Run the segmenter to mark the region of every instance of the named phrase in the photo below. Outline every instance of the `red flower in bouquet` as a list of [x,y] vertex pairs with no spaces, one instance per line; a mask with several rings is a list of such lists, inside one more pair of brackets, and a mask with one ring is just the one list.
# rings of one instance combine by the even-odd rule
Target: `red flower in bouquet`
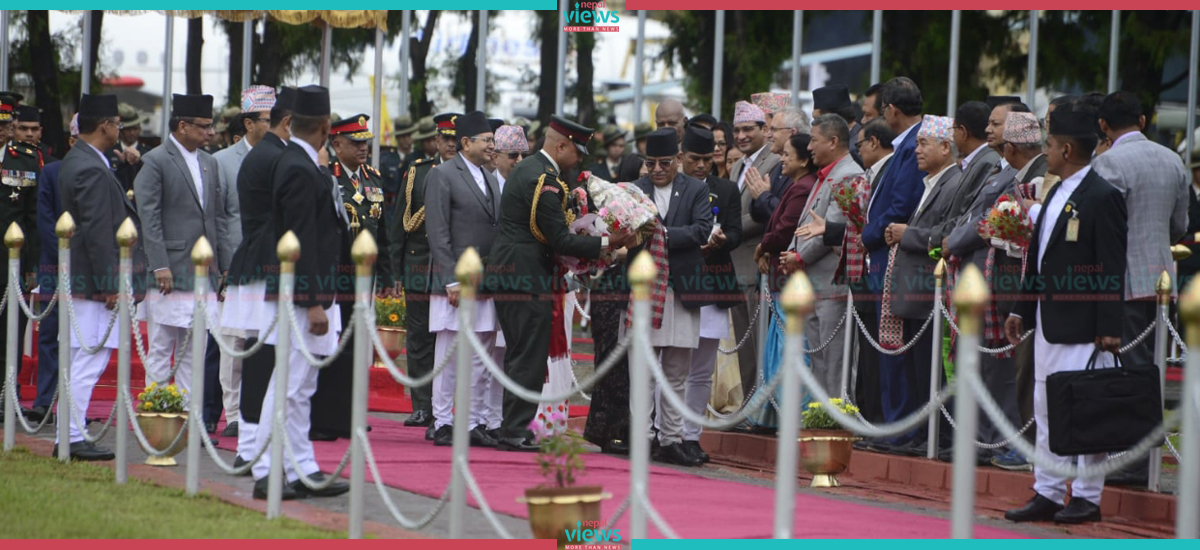
[[1026,248],[1030,242],[1034,228],[1028,212],[1021,200],[1011,195],[1006,194],[999,197],[989,212],[987,217],[979,222],[977,229],[979,234],[982,238],[1000,240],[1020,248]]
[[868,199],[870,186],[865,177],[859,176],[851,179],[844,179],[836,183],[832,191],[836,202],[850,224],[860,231],[866,222],[865,217],[866,203]]

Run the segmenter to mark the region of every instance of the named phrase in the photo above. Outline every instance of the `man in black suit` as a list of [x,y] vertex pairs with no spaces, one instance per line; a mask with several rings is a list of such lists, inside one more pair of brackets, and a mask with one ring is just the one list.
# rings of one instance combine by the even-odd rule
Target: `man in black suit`
[[[93,388],[107,366],[113,349],[118,348],[118,331],[112,330],[103,341],[109,320],[117,305],[119,286],[119,249],[115,234],[125,221],[130,219],[136,228],[140,223],[136,210],[115,176],[104,152],[116,144],[119,124],[116,96],[109,95],[97,96],[85,94],[81,98],[79,116],[80,142],[66,156],[62,163],[59,182],[63,209],[71,214],[78,226],[71,244],[71,275],[74,313],[82,334],[71,333],[72,360],[69,368],[72,398],[70,405],[70,455],[81,460],[111,460],[115,456],[112,452],[84,440],[85,417]],[[133,281],[135,292],[144,292],[145,255],[139,240],[133,255]],[[102,347],[95,353],[86,353],[83,347]],[[63,418],[60,401],[59,419]]]
[[[1095,114],[1074,106],[1061,106],[1052,113],[1045,149],[1048,172],[1063,179],[1048,195],[1037,219],[1025,270],[1024,293],[1039,292],[1039,301],[1019,301],[1004,325],[1007,339],[1015,345],[1026,326],[1035,327],[1034,353],[1035,373],[1034,408],[1037,421],[1037,448],[1039,456],[1065,464],[1077,462],[1080,467],[1095,466],[1107,460],[1104,454],[1061,457],[1050,452],[1047,418],[1046,377],[1055,372],[1083,370],[1096,347],[1115,354],[1120,346],[1124,319],[1127,213],[1123,195],[1089,166],[1097,140]],[[1066,494],[1066,479],[1035,466],[1035,495],[1024,507],[1006,512],[1006,518],[1013,521],[1054,521],[1068,524],[1101,520],[1100,501],[1104,480],[1101,476],[1074,479],[1071,486],[1071,500],[1065,509],[1062,504]],[[1096,366],[1113,365],[1111,356],[1102,353]],[[1096,300],[1078,300],[1080,293],[1093,293]],[[1078,275],[1083,269],[1088,282],[1081,289]]]
[[[295,288],[292,305],[297,325],[291,349],[275,351],[288,354],[287,408],[285,428],[300,471],[294,469],[291,461],[285,460],[283,465],[289,484],[284,490],[285,500],[308,496],[337,496],[349,490],[347,482],[336,482],[321,490],[311,490],[298,479],[302,474],[314,482],[324,481],[309,441],[311,399],[317,387],[318,371],[300,354],[298,338],[304,338],[307,348],[316,356],[327,356],[335,352],[342,325],[340,310],[334,307],[338,289],[347,275],[338,272],[338,266],[348,264],[349,246],[348,217],[333,179],[321,170],[318,151],[325,146],[331,126],[328,89],[310,85],[298,89],[292,106],[291,141],[277,160],[272,176],[271,224],[275,241],[291,231],[299,241],[300,255],[294,264]],[[264,454],[252,469],[255,480],[253,498],[266,499],[271,456]],[[275,385],[272,381],[264,397],[260,417],[273,418]],[[272,432],[271,423],[259,425],[256,436],[258,449],[267,445]],[[278,331],[271,331],[266,341],[273,344]]]
[[[713,373],[715,369],[720,340],[729,336],[729,309],[744,299],[740,291],[729,252],[741,244],[741,202],[736,183],[711,174],[715,143],[712,132],[692,123],[685,131],[682,158],[683,173],[707,184],[709,201],[714,220],[713,229],[701,250],[705,260],[702,276],[705,291],[713,298],[714,304],[700,307],[700,333],[699,346],[693,351],[691,366],[687,377],[684,397],[690,409],[697,414],[704,415],[710,399]],[[684,420],[683,451],[708,463],[709,457],[699,445],[701,426]]]

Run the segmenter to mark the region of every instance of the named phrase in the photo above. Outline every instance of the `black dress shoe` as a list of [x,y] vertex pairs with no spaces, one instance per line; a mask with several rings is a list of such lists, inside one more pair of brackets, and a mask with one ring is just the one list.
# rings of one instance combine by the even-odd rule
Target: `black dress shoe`
[[1053,519],[1056,523],[1077,524],[1088,522],[1097,522],[1102,520],[1100,506],[1082,498],[1074,498],[1073,496],[1065,508],[1054,515]]
[[[84,441],[78,441],[70,444],[69,450],[71,458],[75,460],[86,461],[105,461],[115,459],[115,454],[109,450]],[[52,457],[57,457],[59,449],[57,444],[53,446]]]
[[220,435],[223,437],[238,437],[238,424],[237,420],[232,422],[228,423]]
[[434,446],[453,446],[453,429],[451,425],[444,425],[436,430],[434,438]]
[[[300,495],[305,495],[315,497],[330,497],[342,495],[349,491],[349,484],[344,481],[335,481],[325,488],[314,490],[305,485],[302,481],[298,479],[290,484],[291,489]],[[310,481],[314,483],[323,483],[327,478],[322,472],[317,472],[307,476]]]
[[31,422],[41,422],[49,412],[48,407],[42,406],[35,406],[25,414],[26,418]]
[[322,441],[327,442],[331,441],[335,441],[339,438],[337,436],[329,433],[315,430],[310,430],[309,437],[309,441]]
[[690,467],[700,466],[702,463],[699,458],[689,454],[684,449],[682,444],[670,444],[661,446],[654,454],[654,459],[658,461]]
[[490,435],[484,426],[481,425],[474,428],[470,431],[470,446],[475,447],[482,447],[495,448],[499,442]]
[[211,435],[215,435],[217,431],[217,422],[207,422],[207,420],[204,424],[206,432]]
[[[268,484],[269,478],[265,477],[255,481],[252,494],[253,498],[257,500],[266,500],[268,497]],[[307,498],[307,494],[301,494],[294,490],[291,484],[285,482],[282,487],[282,500],[294,500]]]
[[613,439],[601,445],[601,451],[606,454],[623,455],[628,455],[630,450],[628,442],[620,439]]
[[500,439],[500,428],[490,429],[486,430],[487,434],[498,443]]
[[1145,488],[1148,484],[1148,470],[1144,469],[1138,471],[1135,469],[1128,469],[1111,473],[1105,477],[1105,484],[1112,486],[1132,486]]
[[[240,468],[246,465],[248,462],[240,456],[237,456],[233,464],[233,468]],[[246,471],[242,473],[236,475],[243,476],[247,476],[251,475],[251,470],[247,469]]]
[[1005,513],[1005,518],[1014,522],[1047,521],[1055,520],[1058,513],[1064,509],[1062,505],[1038,494],[1034,494],[1036,495],[1024,506],[1018,509],[1010,510]]
[[539,450],[540,446],[529,439],[519,438],[503,438],[498,441],[497,449],[503,451],[534,452]]
[[435,437],[435,429],[432,424],[427,427],[424,437],[425,440],[429,441],[433,441]]
[[422,427],[431,426],[433,423],[433,417],[428,411],[422,410],[416,410],[404,422],[404,426],[409,427]]
[[684,451],[686,452],[691,456],[697,459],[702,463],[706,463],[710,462],[710,457],[702,448],[697,441],[684,441],[682,444]]

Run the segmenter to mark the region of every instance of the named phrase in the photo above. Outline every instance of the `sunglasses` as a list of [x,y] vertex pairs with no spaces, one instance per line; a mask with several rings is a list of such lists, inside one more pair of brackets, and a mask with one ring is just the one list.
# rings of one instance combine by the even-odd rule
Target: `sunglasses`
[[523,154],[524,153],[516,152],[509,152],[511,153],[507,153],[507,157],[512,160],[518,160],[522,158]]
[[661,168],[665,169],[669,167],[674,160],[673,158],[662,158],[658,159],[647,159],[643,162],[648,169],[653,169],[656,165]]

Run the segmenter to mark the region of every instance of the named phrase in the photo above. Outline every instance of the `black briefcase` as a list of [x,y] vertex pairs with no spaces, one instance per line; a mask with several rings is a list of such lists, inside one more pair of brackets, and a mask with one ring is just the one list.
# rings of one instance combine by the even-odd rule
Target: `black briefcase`
[[1124,451],[1132,447],[1162,423],[1163,415],[1159,369],[1154,366],[1136,366],[1122,365],[1118,354],[1115,358],[1116,367],[1097,369],[1095,363],[1099,347],[1091,355],[1085,370],[1053,373],[1046,379],[1049,439],[1049,447],[1053,453],[1066,456]]

